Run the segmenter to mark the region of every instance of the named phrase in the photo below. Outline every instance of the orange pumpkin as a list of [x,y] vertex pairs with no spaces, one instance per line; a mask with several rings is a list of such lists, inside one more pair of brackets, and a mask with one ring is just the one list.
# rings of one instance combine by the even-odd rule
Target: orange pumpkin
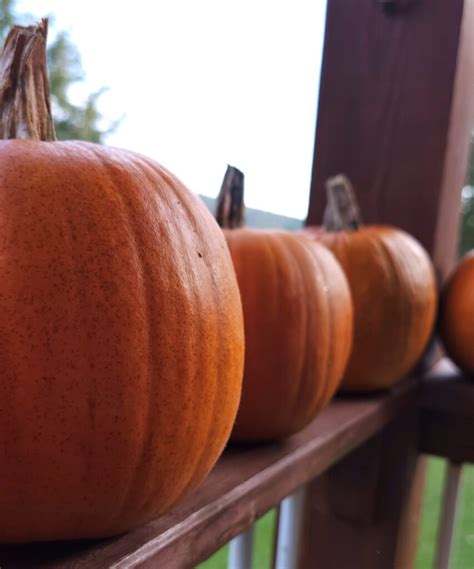
[[[137,154],[87,143],[28,140],[0,141],[0,321],[0,542],[10,542],[106,536],[116,534],[153,519],[201,483],[221,453],[233,424],[240,396],[243,367],[243,318],[238,288],[226,244],[218,226],[202,204],[174,176],[153,161]],[[1,90],[1,130],[16,128],[19,136],[54,133],[45,86],[45,22],[36,27],[14,29],[8,37],[0,65],[16,91]],[[15,100],[29,108],[11,110]],[[4,120],[8,116],[18,120],[15,128]],[[36,98],[27,90],[34,84]]]
[[351,290],[354,306],[354,335],[352,352],[342,383],[343,390],[366,391],[387,388],[402,379],[416,364],[423,352],[431,336],[436,313],[437,297],[435,275],[429,256],[415,239],[400,229],[388,226],[361,226],[357,204],[349,181],[343,176],[338,176],[328,181],[328,204],[324,220],[324,228],[307,228],[307,232],[333,252],[346,273]]
[[443,289],[441,299],[440,322],[440,334],[447,353],[458,366],[469,375],[474,376],[474,251],[470,251],[458,264],[450,276]]
[[279,439],[297,432],[310,422],[331,398],[339,385],[349,354],[352,334],[352,304],[346,279],[334,256],[322,246],[298,235],[283,231],[268,231],[238,228],[243,219],[243,175],[236,169],[229,166],[218,201],[218,220],[223,227],[235,227],[224,231],[236,272],[243,304],[246,348],[242,397],[231,439],[235,441],[257,441]]

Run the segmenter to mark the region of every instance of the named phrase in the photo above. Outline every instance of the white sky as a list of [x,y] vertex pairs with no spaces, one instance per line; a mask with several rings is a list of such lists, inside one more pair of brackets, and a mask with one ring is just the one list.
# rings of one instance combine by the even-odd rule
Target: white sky
[[244,170],[246,178],[246,205],[299,218],[305,217],[307,208],[326,4],[325,0],[84,0],[76,3],[64,0],[18,0],[18,12],[27,11],[37,18],[54,14],[56,29],[67,29],[79,50],[86,75],[86,92],[108,85],[109,90],[102,98],[101,111],[112,119],[125,115],[119,129],[106,140],[108,144],[132,149],[153,157],[181,178],[192,191],[212,196],[218,193],[227,162]]

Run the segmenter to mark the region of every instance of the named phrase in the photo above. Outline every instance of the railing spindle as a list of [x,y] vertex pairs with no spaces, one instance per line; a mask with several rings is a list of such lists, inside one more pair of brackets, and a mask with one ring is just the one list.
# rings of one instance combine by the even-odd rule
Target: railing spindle
[[435,565],[435,569],[448,569],[452,547],[454,529],[455,525],[459,491],[459,487],[462,471],[462,464],[449,462],[445,482],[441,517],[438,535],[438,545]]
[[247,530],[238,535],[230,541],[229,548],[228,569],[251,569],[252,565],[253,543],[254,525],[252,524]]
[[275,569],[296,569],[298,564],[299,548],[300,539],[303,516],[305,490],[305,486],[302,486],[281,502],[279,514],[279,522],[277,535],[276,554]]

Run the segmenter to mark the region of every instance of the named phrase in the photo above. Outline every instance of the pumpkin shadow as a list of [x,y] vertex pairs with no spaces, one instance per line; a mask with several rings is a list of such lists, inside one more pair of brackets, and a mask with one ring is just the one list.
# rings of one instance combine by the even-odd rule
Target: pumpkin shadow
[[382,397],[387,396],[391,391],[390,387],[384,389],[380,389],[369,391],[363,391],[359,392],[347,391],[342,390],[337,393],[334,398],[336,400],[353,400],[357,401],[362,400],[367,400],[378,399]]
[[69,558],[73,558],[77,555],[82,555],[88,551],[112,542],[120,536],[116,536],[111,538],[95,539],[84,539],[60,541],[39,542],[35,542],[24,544],[0,544],[0,567],[3,569],[24,569],[33,567],[36,568],[46,567],[51,568],[63,561]]
[[229,441],[224,452],[227,454],[242,454],[249,453],[264,449],[272,451],[275,450],[283,450],[288,444],[289,436],[285,439],[279,440],[266,440],[247,442],[237,442]]

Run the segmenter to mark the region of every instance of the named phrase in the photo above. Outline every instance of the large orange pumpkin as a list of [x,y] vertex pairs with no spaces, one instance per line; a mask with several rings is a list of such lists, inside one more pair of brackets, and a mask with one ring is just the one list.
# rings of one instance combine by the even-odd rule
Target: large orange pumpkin
[[322,246],[305,237],[283,231],[272,231],[238,228],[242,221],[243,197],[243,176],[237,169],[229,167],[218,201],[218,220],[222,226],[235,228],[224,231],[234,264],[243,303],[246,349],[242,397],[231,439],[235,441],[257,441],[283,438],[298,431],[310,422],[331,398],[339,385],[349,355],[352,333],[352,304],[346,279],[334,256]]
[[459,263],[453,271],[443,289],[441,300],[440,321],[440,334],[447,353],[456,364],[469,375],[474,376],[474,251],[470,251]]
[[[81,142],[44,142],[36,140],[0,141],[0,542],[108,536],[148,521],[168,509],[205,478],[227,441],[237,411],[243,371],[243,318],[238,288],[226,244],[219,227],[201,203],[174,176],[153,161],[133,153]],[[0,94],[3,112],[0,121],[3,136],[52,136],[44,57],[45,23],[33,28],[15,28],[8,36],[0,67],[11,83]]]
[[329,248],[336,255],[348,278],[354,305],[354,335],[352,352],[342,383],[342,389],[356,391],[376,390],[389,387],[404,377],[416,364],[430,339],[435,318],[437,299],[435,276],[431,261],[422,246],[411,236],[399,229],[389,226],[362,226],[355,197],[349,182],[344,176],[338,176],[328,181],[328,203],[323,228],[307,228],[307,232]]

